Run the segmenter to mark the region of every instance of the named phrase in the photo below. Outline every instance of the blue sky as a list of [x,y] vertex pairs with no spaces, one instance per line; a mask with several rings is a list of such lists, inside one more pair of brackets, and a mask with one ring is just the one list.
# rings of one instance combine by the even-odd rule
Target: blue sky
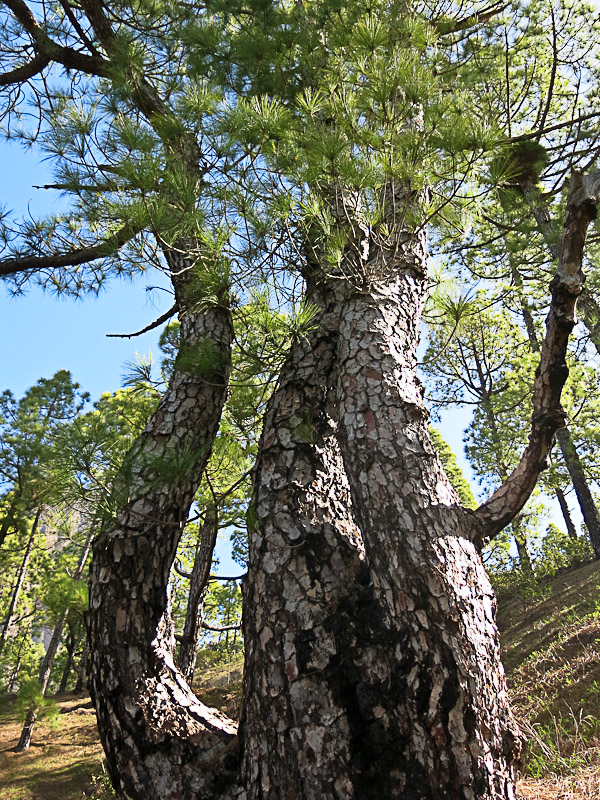
[[[18,396],[41,377],[49,377],[59,369],[69,369],[77,382],[96,399],[103,391],[113,391],[119,387],[124,363],[134,357],[136,352],[157,351],[158,330],[130,340],[106,338],[106,333],[129,333],[143,328],[171,306],[171,297],[163,291],[147,292],[146,285],[160,282],[156,273],[142,276],[135,281],[112,281],[97,299],[90,296],[80,301],[56,297],[34,286],[23,296],[11,297],[5,288],[1,289],[0,340],[0,389],[9,388]],[[40,215],[53,207],[50,191],[31,188],[50,182],[51,176],[44,164],[39,164],[34,153],[25,151],[17,144],[2,142],[0,146],[0,161],[3,177],[0,204],[20,215]]]

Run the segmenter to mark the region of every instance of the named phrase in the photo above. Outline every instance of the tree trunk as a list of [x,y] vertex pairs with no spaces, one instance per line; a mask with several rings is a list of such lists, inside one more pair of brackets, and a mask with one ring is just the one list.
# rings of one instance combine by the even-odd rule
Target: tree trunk
[[[42,695],[45,695],[52,669],[55,657],[59,647],[69,611],[67,608],[60,616],[54,628],[52,636],[47,650],[41,664],[38,676],[38,680]],[[38,710],[35,706],[31,706],[27,712],[25,721],[18,744],[15,748],[16,752],[22,752],[28,749],[31,743],[33,732],[38,714]]]
[[[157,409],[129,453],[118,480],[125,483],[123,494],[127,499],[117,511],[113,522],[105,525],[94,544],[90,576],[90,608],[87,627],[90,645],[90,690],[97,712],[99,728],[113,783],[122,797],[143,800],[165,800],[212,797],[223,774],[215,765],[236,743],[236,726],[231,721],[198,701],[173,662],[171,650],[158,631],[167,604],[166,587],[176,549],[215,437],[227,391],[232,337],[231,315],[225,307],[213,306],[181,313],[180,350],[170,384]],[[190,264],[182,263],[172,271],[189,273]]]
[[15,587],[13,591],[9,607],[0,638],[0,655],[4,648],[12,622],[14,618],[16,607],[21,593],[33,547],[41,513],[41,508],[39,508],[34,519],[21,565]]
[[65,647],[67,651],[67,657],[58,689],[59,694],[66,692],[69,679],[72,670],[73,662],[74,643],[72,631],[70,631],[65,642]]
[[202,626],[204,607],[209,584],[210,573],[218,531],[218,513],[216,505],[212,504],[207,507],[199,546],[197,551],[191,576],[184,628],[182,634],[179,638],[179,649],[177,657],[177,666],[191,686],[194,675],[197,653],[202,633]]
[[589,488],[584,470],[569,432],[568,428],[562,428],[557,431],[556,436],[574,487],[575,491],[596,559],[600,559],[600,517]]
[[81,655],[79,663],[76,668],[77,678],[73,691],[74,694],[79,694],[83,692],[84,688],[88,681],[89,665],[89,642],[87,636],[84,641]]
[[266,415],[256,471],[254,493],[249,519],[249,573],[242,586],[244,605],[243,621],[246,655],[244,678],[244,708],[241,725],[243,746],[242,774],[248,798],[320,798],[324,799],[361,797],[361,784],[369,763],[361,762],[361,701],[368,705],[368,672],[361,664],[361,656],[372,651],[371,639],[378,634],[376,609],[371,615],[373,600],[360,534],[354,522],[348,488],[337,443],[331,403],[339,304],[334,297],[320,297],[314,286],[307,299],[323,309],[310,332],[297,340],[284,367]]
[[[507,800],[514,797],[513,761],[519,747],[508,705],[495,623],[493,593],[470,537],[474,521],[460,506],[431,444],[416,375],[415,351],[424,281],[414,279],[414,260],[404,276],[390,278],[369,292],[331,288],[318,329],[297,342],[267,413],[257,470],[248,577],[244,586],[244,624],[246,647],[243,778],[249,798],[303,797],[420,800]],[[336,393],[342,465],[337,442],[332,388]],[[349,503],[346,474],[353,494]],[[351,514],[354,507],[362,535]]]
[[356,292],[344,302],[340,315],[338,402],[340,424],[339,439],[355,511],[363,536],[370,573],[385,615],[387,649],[384,656],[364,668],[380,677],[373,683],[363,715],[362,749],[370,774],[370,796],[408,800],[502,800],[515,797],[513,764],[518,751],[517,738],[508,703],[494,614],[495,598],[475,547],[472,516],[461,508],[431,443],[421,387],[415,373],[418,327],[426,290],[424,242],[405,239],[388,267],[384,253],[373,252],[375,280],[368,291]]
[[555,494],[560,506],[566,526],[569,537],[573,539],[578,539],[577,534],[564,493],[560,487],[555,487]]

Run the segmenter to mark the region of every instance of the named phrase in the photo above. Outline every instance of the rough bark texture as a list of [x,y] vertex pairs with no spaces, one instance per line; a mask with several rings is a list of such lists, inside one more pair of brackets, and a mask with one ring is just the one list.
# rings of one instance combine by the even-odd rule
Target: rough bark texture
[[248,577],[243,583],[246,660],[244,683],[245,708],[242,721],[243,779],[248,798],[355,798],[354,777],[364,766],[355,759],[352,717],[359,717],[360,683],[367,678],[367,671],[358,667],[355,657],[370,637],[372,592],[368,584],[361,538],[355,525],[329,404],[339,307],[332,295],[323,297],[315,288],[308,297],[322,308],[315,329],[295,343],[267,412],[255,477]]
[[[394,798],[416,800],[508,800],[515,797],[512,767],[518,747],[507,700],[494,616],[494,596],[473,543],[474,516],[460,508],[431,443],[416,368],[419,317],[425,290],[423,241],[407,240],[403,254],[386,264],[387,254],[373,246],[372,258],[381,260],[374,272],[386,275],[363,291],[332,281],[322,292],[319,328],[295,345],[267,415],[256,476],[248,578],[244,587],[246,643],[243,781],[249,798]],[[349,509],[354,507],[361,534]]]
[[218,519],[216,506],[208,506],[206,512],[199,545],[190,579],[186,616],[182,633],[179,639],[179,648],[177,656],[177,666],[191,686],[194,675],[196,658],[201,637],[204,607],[209,584],[210,573],[218,531]]
[[[173,663],[170,648],[158,632],[167,601],[165,588],[181,532],[217,431],[228,382],[232,328],[229,311],[221,306],[202,310],[192,309],[181,315],[181,353],[168,389],[157,410],[134,445],[120,477],[127,482],[128,496],[111,523],[106,525],[96,540],[90,574],[90,607],[88,624],[91,658],[90,688],[112,779],[122,797],[149,800],[212,797],[224,773],[215,766],[236,740],[236,724],[198,701]],[[212,352],[212,367],[207,371],[205,359],[194,360],[193,354]]]
[[416,350],[421,309],[426,290],[424,240],[409,237],[391,254],[371,249],[371,272],[377,276],[368,290],[354,293],[342,306],[338,351],[339,375],[337,390],[340,446],[376,595],[383,608],[386,649],[373,665],[368,706],[364,708],[363,752],[369,753],[369,796],[410,800],[467,800],[515,797],[513,764],[518,747],[508,705],[494,616],[496,601],[471,538],[475,524],[471,514],[460,507],[430,440],[421,387],[416,376]]

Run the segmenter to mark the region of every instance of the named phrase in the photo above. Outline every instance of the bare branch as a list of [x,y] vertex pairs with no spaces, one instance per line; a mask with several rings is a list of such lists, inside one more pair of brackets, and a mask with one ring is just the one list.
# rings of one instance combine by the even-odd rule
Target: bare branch
[[241,630],[241,624],[236,624],[218,627],[212,626],[205,622],[202,622],[201,628],[211,631],[218,632],[223,632],[231,630]]
[[107,338],[132,338],[143,334],[154,329],[169,320],[179,309],[179,304],[175,303],[170,309],[153,322],[144,328],[134,333],[128,334],[106,334]]
[[0,87],[23,82],[33,77],[44,69],[50,63],[51,59],[47,54],[38,53],[27,63],[10,71],[0,74]]
[[533,392],[533,413],[529,441],[517,467],[493,495],[474,512],[483,527],[482,539],[491,538],[501,531],[523,507],[532,492],[540,472],[547,466],[547,460],[556,431],[565,425],[565,416],[559,399],[568,374],[566,355],[568,340],[576,320],[575,305],[585,279],[582,268],[584,247],[589,224],[597,216],[600,197],[600,172],[585,176],[574,171],[571,177],[563,232],[560,244],[557,271],[550,285],[552,293],[550,308],[546,321],[546,334],[540,353],[540,363],[537,369]]
[[[108,76],[108,62],[98,55],[90,56],[68,47],[63,47],[51,39],[46,32],[38,23],[28,6],[21,0],[0,0],[0,2],[10,10],[21,24],[26,32],[31,36],[35,44],[36,54],[35,58],[48,58],[48,62],[53,61],[62,64],[65,68],[77,70],[103,77]],[[41,72],[42,67],[28,77]],[[5,76],[13,75],[17,70],[5,74]]]

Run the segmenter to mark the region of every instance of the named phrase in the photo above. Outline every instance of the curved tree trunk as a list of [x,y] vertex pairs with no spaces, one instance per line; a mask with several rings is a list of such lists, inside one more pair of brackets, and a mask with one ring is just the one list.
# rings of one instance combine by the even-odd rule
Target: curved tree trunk
[[[169,645],[158,631],[167,604],[166,589],[169,573],[183,528],[217,431],[228,384],[232,327],[229,310],[215,306],[201,310],[191,310],[181,315],[181,349],[167,392],[128,455],[119,479],[126,482],[125,500],[95,541],[90,572],[90,607],[88,625],[90,648],[90,689],[97,712],[99,727],[113,783],[122,797],[149,800],[213,797],[219,781],[227,780],[215,765],[236,741],[236,725],[199,702],[175,666]],[[206,353],[211,353],[212,366],[207,370]]]

